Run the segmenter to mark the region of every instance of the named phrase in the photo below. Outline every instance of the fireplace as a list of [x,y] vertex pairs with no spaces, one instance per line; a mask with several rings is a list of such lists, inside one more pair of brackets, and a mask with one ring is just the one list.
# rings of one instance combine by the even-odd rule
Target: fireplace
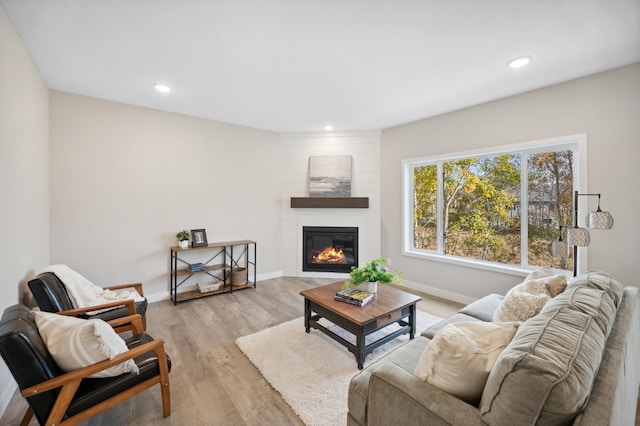
[[302,271],[349,273],[353,266],[358,267],[358,227],[315,227],[303,226],[303,255]]

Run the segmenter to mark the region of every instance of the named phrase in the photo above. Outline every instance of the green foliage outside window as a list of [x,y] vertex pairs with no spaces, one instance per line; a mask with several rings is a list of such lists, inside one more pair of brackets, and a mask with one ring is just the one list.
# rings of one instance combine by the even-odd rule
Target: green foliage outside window
[[[566,261],[553,258],[549,253],[549,243],[558,237],[558,224],[570,223],[573,181],[573,154],[571,150],[523,155],[519,153],[461,159],[417,166],[413,168],[414,244],[417,249],[438,251],[438,217],[442,231],[440,251],[445,254],[515,265],[521,264],[521,235],[522,207],[528,210],[527,254],[530,265],[551,266],[566,269]],[[527,182],[521,182],[522,161],[527,165]],[[527,200],[521,201],[521,185],[526,185]],[[438,211],[438,193],[440,189],[442,200],[442,212]],[[443,174],[439,180],[438,166]]]

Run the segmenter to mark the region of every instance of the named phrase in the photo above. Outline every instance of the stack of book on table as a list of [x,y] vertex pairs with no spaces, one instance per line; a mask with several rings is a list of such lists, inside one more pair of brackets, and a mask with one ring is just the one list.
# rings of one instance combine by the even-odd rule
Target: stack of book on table
[[334,297],[335,300],[348,303],[359,306],[363,306],[370,302],[373,298],[375,294],[359,289],[351,288],[344,290],[338,291]]

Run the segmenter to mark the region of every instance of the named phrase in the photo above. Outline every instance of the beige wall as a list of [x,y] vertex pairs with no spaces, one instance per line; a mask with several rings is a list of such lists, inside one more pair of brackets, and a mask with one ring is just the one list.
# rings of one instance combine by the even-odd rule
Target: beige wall
[[66,263],[97,284],[141,281],[152,301],[169,293],[169,246],[176,245],[175,234],[182,229],[205,228],[209,242],[251,238],[258,243],[258,275],[277,272],[281,268],[279,263],[281,200],[280,166],[281,156],[279,134],[64,93],[51,91],[51,263]]
[[[49,260],[49,190],[48,186],[49,164],[49,137],[48,90],[37,69],[25,49],[2,8],[0,6],[0,198],[2,205],[0,209],[0,233],[2,237],[0,248],[0,269],[2,276],[0,283],[0,312],[19,301],[19,296],[36,270],[46,265]],[[16,385],[2,360],[0,361],[0,414],[4,410]]]
[[401,160],[442,153],[462,151],[583,133],[587,133],[588,159],[588,191],[602,193],[602,207],[613,214],[616,224],[611,231],[591,231],[592,241],[588,249],[588,268],[607,271],[626,285],[638,285],[639,270],[638,257],[640,194],[640,67],[640,63],[534,91],[386,130],[382,134],[382,156],[385,160],[382,170],[382,240],[383,254],[394,259],[394,266],[404,271],[406,279],[431,287],[443,295],[460,295],[475,298],[491,292],[503,293],[514,284],[521,281],[521,277],[437,262],[401,256]]

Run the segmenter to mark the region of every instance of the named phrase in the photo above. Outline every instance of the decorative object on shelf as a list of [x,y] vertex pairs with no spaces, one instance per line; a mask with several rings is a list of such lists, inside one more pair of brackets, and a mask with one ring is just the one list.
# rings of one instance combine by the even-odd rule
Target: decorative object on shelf
[[[399,278],[402,274],[401,270],[393,272],[388,269],[386,260],[382,258],[378,258],[366,263],[365,267],[353,267],[350,273],[350,278],[344,283],[342,288],[346,290],[351,286],[357,286],[363,283],[375,282],[377,283],[386,284],[390,283],[401,284]],[[377,285],[375,291],[371,291],[373,293],[377,292]]]
[[235,285],[242,284],[248,281],[248,273],[247,268],[241,267],[236,267],[232,269],[232,275],[231,282]]
[[191,231],[192,247],[199,247],[206,246],[208,245],[207,240],[206,232],[205,229],[192,229]]
[[349,197],[351,194],[351,178],[352,158],[348,155],[342,156],[313,156],[309,157],[309,196],[312,197]]
[[219,279],[217,281],[202,283],[196,283],[197,286],[200,293],[207,293],[213,291],[219,290],[222,285],[222,284]]
[[186,230],[182,230],[176,234],[176,236],[180,248],[188,248],[189,244],[189,234]]
[[192,272],[196,272],[203,271],[207,268],[206,267],[203,263],[196,263],[192,264],[189,264],[187,267],[187,271]]
[[[575,190],[573,209],[574,214],[573,221],[573,226],[560,226],[560,235],[559,239],[553,242],[551,248],[553,256],[564,258],[569,254],[568,246],[573,246],[573,277],[577,276],[578,264],[577,256],[579,247],[589,246],[590,242],[590,235],[588,229],[579,227],[578,222],[579,215],[578,210],[578,200],[580,196],[598,196],[598,201],[597,210],[589,212],[585,218],[586,227],[592,229],[612,229],[614,222],[612,215],[608,212],[601,210],[600,205],[601,193],[593,194],[588,193],[582,194]],[[562,238],[562,230],[566,228],[566,244]]]

